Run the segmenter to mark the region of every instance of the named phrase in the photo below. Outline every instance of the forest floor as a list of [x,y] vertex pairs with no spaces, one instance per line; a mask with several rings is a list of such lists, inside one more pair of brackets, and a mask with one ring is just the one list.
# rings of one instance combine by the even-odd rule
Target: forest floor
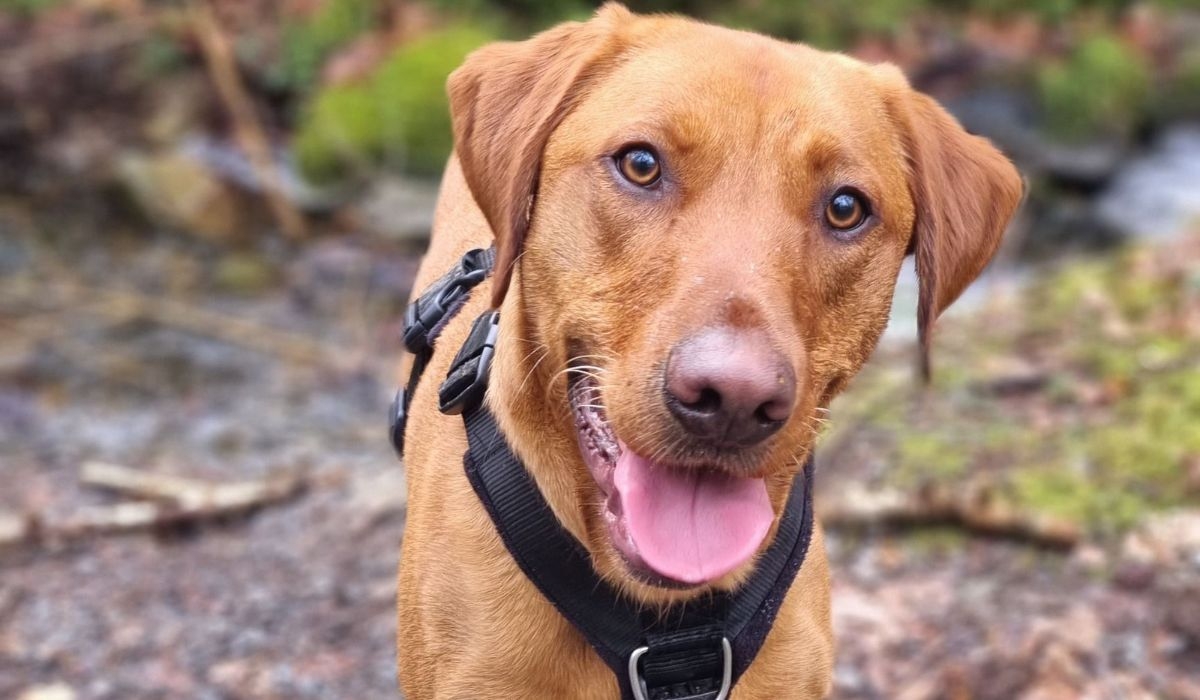
[[[0,697],[54,699],[245,698],[394,698],[394,578],[405,513],[404,476],[385,436],[384,413],[396,383],[400,314],[418,258],[353,237],[217,254],[203,242],[122,232],[100,240],[66,216],[38,218],[6,203],[0,213],[0,533],[36,521],[38,529],[0,552]],[[885,348],[835,408],[823,444],[819,500],[832,523],[828,544],[834,567],[834,616],[839,646],[834,687],[837,698],[1200,698],[1200,283],[1193,240],[1166,252],[1133,251],[1040,274],[1038,282],[940,330],[933,385],[922,390],[912,373],[911,348]],[[124,499],[83,480],[84,466],[96,462],[220,483],[294,477],[304,490],[242,514],[180,519],[123,535],[90,521]],[[982,508],[984,515],[923,513],[932,493],[974,494],[960,510]],[[899,519],[857,510],[869,497],[907,497],[914,503]]]

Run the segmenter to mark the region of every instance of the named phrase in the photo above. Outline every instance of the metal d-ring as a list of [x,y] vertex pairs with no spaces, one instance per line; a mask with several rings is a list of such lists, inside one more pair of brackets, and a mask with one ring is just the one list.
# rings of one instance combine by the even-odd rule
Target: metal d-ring
[[[649,651],[649,646],[643,646],[633,651],[630,656],[628,667],[631,688],[635,700],[648,700],[648,688],[640,673],[639,664],[641,657]],[[732,681],[732,649],[728,638],[722,637],[722,645],[723,661],[722,682],[719,690],[712,700],[727,700],[731,689]]]

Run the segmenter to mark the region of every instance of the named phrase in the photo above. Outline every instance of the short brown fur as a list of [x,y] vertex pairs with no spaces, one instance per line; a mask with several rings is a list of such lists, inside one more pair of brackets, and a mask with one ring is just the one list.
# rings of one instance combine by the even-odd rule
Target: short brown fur
[[[599,575],[646,605],[681,604],[704,589],[672,590],[650,585],[630,573],[600,524],[597,487],[582,463],[567,397],[565,370],[576,353],[601,372],[601,394],[614,430],[637,452],[686,455],[688,447],[661,402],[663,359],[678,340],[714,323],[757,328],[788,356],[798,381],[795,413],[777,435],[722,467],[765,479],[776,514],[810,451],[825,408],[868,358],[886,324],[896,277],[905,253],[916,252],[921,280],[921,336],[990,260],[1021,195],[1021,182],[1013,166],[986,141],[970,136],[937,104],[912,90],[898,70],[675,17],[635,15],[610,3],[588,22],[561,25],[524,42],[492,45],[473,53],[449,81],[457,150],[444,175],[431,246],[415,285],[422,290],[472,247],[499,246],[497,271],[442,333],[436,354],[413,400],[405,456],[411,494],[399,589],[399,661],[402,686],[409,699],[493,697],[616,699],[618,686],[610,671],[519,571],[464,476],[461,459],[467,443],[460,418],[437,413],[435,389],[474,318],[492,303],[501,307],[502,327],[487,401],[504,433],[565,528],[589,549]],[[819,529],[764,647],[733,693],[735,699],[823,697],[830,687],[833,649],[828,568]],[[868,196],[874,213],[866,228],[851,240],[840,239],[823,225],[822,209],[835,187],[851,185]],[[659,149],[665,178],[653,192],[630,187],[613,169],[612,156],[626,145],[642,143]],[[710,585],[732,589],[750,573],[752,563]]]

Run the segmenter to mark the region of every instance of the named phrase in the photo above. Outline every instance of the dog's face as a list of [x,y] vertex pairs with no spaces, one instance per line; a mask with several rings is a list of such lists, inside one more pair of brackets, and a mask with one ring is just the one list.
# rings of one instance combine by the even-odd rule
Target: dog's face
[[676,18],[639,18],[610,5],[589,23],[558,28],[524,43],[483,50],[451,79],[459,153],[468,182],[499,238],[497,303],[508,285],[507,273],[519,256],[513,304],[533,348],[527,369],[542,376],[544,419],[578,443],[575,504],[587,524],[587,544],[601,573],[647,596],[656,589],[736,586],[769,539],[796,473],[812,448],[824,408],[869,356],[886,324],[898,270],[907,252],[917,253],[922,275],[922,325],[926,327],[986,265],[1021,194],[1014,168],[989,143],[969,136],[934,103],[912,91],[894,69]]

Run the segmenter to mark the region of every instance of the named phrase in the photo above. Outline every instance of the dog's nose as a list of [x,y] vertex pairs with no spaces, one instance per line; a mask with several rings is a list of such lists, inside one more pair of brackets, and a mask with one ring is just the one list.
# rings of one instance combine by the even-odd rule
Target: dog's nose
[[773,348],[762,330],[716,327],[701,332],[682,341],[673,348],[668,359],[665,378],[666,402],[671,412],[684,428],[697,437],[718,446],[746,447],[759,443],[778,430],[788,419],[794,406],[796,383],[794,371],[785,357]]

